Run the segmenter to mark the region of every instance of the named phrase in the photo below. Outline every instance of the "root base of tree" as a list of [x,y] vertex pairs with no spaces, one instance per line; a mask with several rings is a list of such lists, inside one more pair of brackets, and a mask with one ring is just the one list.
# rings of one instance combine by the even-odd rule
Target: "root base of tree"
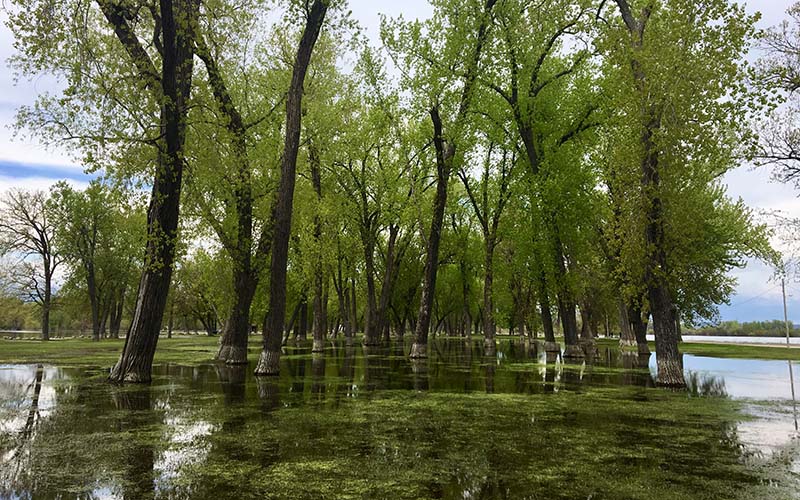
[[247,364],[247,349],[245,348],[234,346],[227,346],[227,355],[223,360],[228,365],[242,365]]
[[254,373],[259,376],[264,376],[279,375],[280,363],[280,352],[276,351],[270,351],[262,350],[259,360]]
[[562,356],[567,359],[584,359],[585,355],[584,351],[580,345],[567,345]]
[[418,359],[427,358],[427,344],[420,344],[415,342],[412,346],[411,351],[409,357],[413,359]]
[[683,373],[683,368],[678,360],[659,358],[657,364],[657,372],[656,385],[663,387],[667,387],[679,389],[686,387],[686,384]]
[[561,349],[559,344],[556,342],[545,342],[545,343],[544,347],[546,352],[551,353],[561,353]]

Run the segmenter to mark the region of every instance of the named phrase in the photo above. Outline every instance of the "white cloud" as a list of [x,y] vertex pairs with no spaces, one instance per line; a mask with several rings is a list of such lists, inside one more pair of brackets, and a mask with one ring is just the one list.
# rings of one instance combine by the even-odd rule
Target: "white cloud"
[[48,191],[52,185],[61,180],[65,181],[76,189],[84,189],[89,185],[88,181],[80,181],[73,179],[66,178],[62,179],[49,177],[20,177],[0,176],[0,193],[6,192],[9,188],[17,188],[29,190],[39,190]]

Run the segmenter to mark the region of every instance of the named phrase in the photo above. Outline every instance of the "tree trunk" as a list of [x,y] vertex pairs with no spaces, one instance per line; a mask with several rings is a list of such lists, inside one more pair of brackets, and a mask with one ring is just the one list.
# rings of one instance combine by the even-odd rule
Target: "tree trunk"
[[485,242],[484,282],[483,293],[483,324],[484,344],[485,350],[491,349],[492,353],[486,352],[487,355],[493,354],[496,350],[496,343],[495,339],[496,333],[496,327],[494,315],[493,288],[493,262],[495,246],[495,242],[493,238],[487,236]]
[[637,347],[638,353],[642,355],[649,355],[650,352],[646,337],[648,318],[649,314],[643,314],[640,306],[636,305],[629,306],[629,311],[628,315],[634,334]]
[[90,304],[92,326],[93,340],[95,342],[100,340],[100,307],[96,284],[94,269],[92,265],[85,266],[87,288]]
[[122,355],[108,378],[115,382],[150,382],[151,370],[172,274],[179,215],[179,206],[184,160],[183,154],[188,100],[191,88],[193,46],[190,27],[181,25],[187,22],[194,25],[199,8],[197,0],[161,0],[161,15],[163,47],[161,86],[163,95],[161,105],[161,129],[163,135],[148,213],[147,238],[144,269],[140,284],[130,335],[127,336]]
[[42,323],[41,328],[42,336],[42,340],[46,341],[50,340],[50,322],[49,320],[51,307],[52,285],[52,270],[47,259],[45,259],[45,285],[44,295],[42,299]]
[[545,351],[549,353],[560,353],[561,349],[555,338],[552,315],[548,292],[546,285],[544,273],[539,276],[539,301],[543,330],[545,341]]
[[427,358],[427,346],[439,260],[439,249],[444,215],[447,199],[448,186],[453,157],[455,153],[455,147],[452,143],[446,147],[442,132],[442,124],[438,109],[434,107],[430,112],[434,127],[434,143],[436,147],[437,167],[437,173],[436,192],[434,200],[433,215],[426,247],[426,254],[422,290],[414,343],[410,354],[412,358]]
[[323,352],[326,333],[326,313],[323,300],[324,288],[323,284],[324,278],[324,271],[321,252],[322,220],[320,213],[320,209],[322,201],[321,170],[321,163],[318,152],[310,138],[308,148],[311,171],[312,185],[317,198],[316,212],[314,216],[314,228],[313,233],[315,245],[314,252],[314,281],[313,286],[314,290],[313,303],[313,319],[312,323],[313,341],[312,352]]
[[236,264],[233,279],[234,301],[227,320],[225,324],[220,346],[216,359],[230,365],[239,365],[247,363],[247,350],[250,328],[250,312],[253,298],[257,284],[249,262],[244,262],[245,266]]
[[[427,358],[427,343],[435,291],[436,277],[438,269],[439,249],[443,219],[447,198],[448,185],[456,151],[455,137],[446,140],[443,134],[442,125],[438,104],[430,110],[434,130],[433,141],[436,153],[437,177],[433,214],[429,235],[426,246],[425,266],[419,311],[415,332],[415,337],[410,354],[412,358]],[[463,82],[458,111],[454,121],[454,128],[459,129],[465,120],[472,100],[472,88],[479,72],[479,63],[490,20],[490,14],[497,0],[486,0],[477,31],[476,42]]]
[[389,322],[388,311],[394,285],[395,279],[399,271],[403,252],[397,248],[397,240],[399,233],[399,226],[392,224],[389,229],[389,239],[387,245],[386,264],[377,311],[377,325],[379,333],[383,335],[385,344],[389,342]]
[[375,346],[379,344],[379,333],[377,329],[376,320],[377,305],[376,300],[375,271],[374,257],[375,241],[375,237],[371,228],[364,228],[362,231],[362,238],[364,243],[365,261],[365,267],[367,290],[367,299],[364,322],[364,344],[370,346]]
[[167,336],[168,340],[172,338],[173,329],[174,325],[174,297],[173,300],[170,300],[168,315]]
[[620,333],[619,346],[623,349],[636,345],[636,340],[634,332],[632,328],[632,322],[630,318],[629,309],[625,304],[621,297],[618,301],[618,309],[620,325]]
[[645,231],[648,253],[646,265],[645,277],[656,342],[656,350],[658,371],[657,384],[674,387],[686,387],[683,374],[682,359],[678,347],[678,336],[674,314],[674,309],[666,278],[667,266],[664,233],[663,206],[658,192],[660,188],[660,175],[658,167],[658,150],[653,138],[655,130],[660,127],[660,119],[655,109],[650,109],[650,120],[643,134],[642,140],[645,146],[646,155],[642,163],[643,189],[648,199],[647,221]]
[[297,327],[295,331],[295,337],[297,341],[307,341],[308,323],[308,305],[307,298],[303,296],[303,299],[300,305],[300,310],[298,318]]
[[120,331],[122,318],[124,311],[124,298],[125,292],[123,291],[119,294],[118,301],[114,306],[112,313],[110,332],[112,338],[118,339]]
[[291,82],[286,101],[286,123],[284,149],[281,164],[281,172],[274,213],[274,229],[270,267],[270,307],[268,328],[264,333],[263,349],[255,373],[259,375],[277,375],[279,371],[280,350],[285,318],[286,300],[286,280],[289,242],[291,227],[294,191],[296,178],[296,165],[300,139],[303,89],[304,81],[314,47],[319,36],[328,6],[328,2],[324,0],[315,0],[308,12],[305,26],[296,55]]
[[643,9],[641,19],[634,18],[628,0],[616,0],[626,26],[632,37],[631,44],[634,51],[630,61],[637,92],[645,118],[640,140],[643,152],[641,164],[641,184],[643,196],[646,202],[645,245],[646,250],[645,281],[650,311],[652,316],[655,336],[658,374],[657,384],[674,387],[686,387],[683,373],[682,360],[678,347],[678,338],[673,313],[673,306],[667,280],[667,266],[664,236],[664,217],[660,191],[659,148],[654,139],[656,133],[661,127],[661,109],[652,102],[646,75],[639,60],[635,54],[642,50],[644,43],[644,31],[653,9]]

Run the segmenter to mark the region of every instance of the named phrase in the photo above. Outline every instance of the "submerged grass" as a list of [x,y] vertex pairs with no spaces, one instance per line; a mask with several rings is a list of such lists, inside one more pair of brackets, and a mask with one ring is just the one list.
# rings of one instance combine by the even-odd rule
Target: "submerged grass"
[[[0,420],[9,424],[0,428],[0,497],[115,496],[129,498],[310,498],[421,498],[662,499],[797,498],[800,484],[792,455],[755,458],[739,435],[739,425],[761,404],[644,387],[637,379],[650,377],[647,370],[597,366],[569,367],[560,372],[520,352],[497,366],[459,344],[441,346],[424,371],[396,354],[347,358],[342,351],[328,352],[324,362],[302,350],[289,349],[279,378],[254,378],[251,367],[230,367],[207,363],[216,351],[218,338],[194,336],[159,340],[154,381],[150,386],[112,386],[104,382],[104,369],[115,362],[124,342],[115,340],[0,341],[0,363],[46,363],[64,367],[59,379],[45,379],[38,414],[31,413],[30,380],[0,383]],[[742,352],[770,354],[776,348],[723,347],[729,357],[752,357]],[[251,338],[250,359],[256,359],[261,337]],[[683,352],[691,352],[698,344],[684,344]],[[778,459],[790,465],[775,468]]]
[[128,498],[409,498],[684,499],[791,498],[797,484],[787,477],[771,477],[743,462],[735,424],[743,419],[738,403],[722,398],[696,398],[686,394],[631,387],[591,389],[581,394],[567,392],[533,396],[510,394],[461,394],[388,390],[352,397],[352,390],[333,386],[321,394],[294,394],[286,383],[275,380],[255,384],[259,390],[230,399],[230,388],[192,387],[193,381],[172,376],[149,387],[111,387],[92,378],[79,381],[60,399],[57,410],[39,428],[15,483],[38,496],[53,492],[87,493],[106,487]]

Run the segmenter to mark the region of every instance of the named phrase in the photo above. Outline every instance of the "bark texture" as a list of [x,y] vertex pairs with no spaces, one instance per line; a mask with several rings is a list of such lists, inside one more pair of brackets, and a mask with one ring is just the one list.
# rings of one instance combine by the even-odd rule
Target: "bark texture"
[[[140,282],[132,324],[120,359],[112,370],[109,379],[114,382],[150,382],[152,363],[160,331],[172,274],[179,215],[179,205],[184,162],[184,148],[188,98],[190,94],[194,52],[191,32],[198,16],[199,0],[161,0],[160,7],[163,51],[159,98],[162,136],[160,143],[157,166],[147,218],[147,239],[144,270]],[[130,40],[130,28],[119,10],[105,4],[104,13],[115,29],[117,36],[131,53],[131,47],[141,47],[137,39]],[[153,67],[145,52],[143,56],[133,56],[135,64]]]
[[304,91],[304,82],[313,50],[320,33],[328,7],[328,2],[324,0],[315,0],[308,11],[305,27],[296,53],[291,81],[286,102],[286,123],[284,149],[281,165],[280,179],[274,213],[274,230],[270,266],[270,309],[261,357],[255,371],[256,375],[278,375],[281,341],[284,324],[286,304],[286,280],[289,240],[290,236],[297,160],[301,128],[302,99]]

